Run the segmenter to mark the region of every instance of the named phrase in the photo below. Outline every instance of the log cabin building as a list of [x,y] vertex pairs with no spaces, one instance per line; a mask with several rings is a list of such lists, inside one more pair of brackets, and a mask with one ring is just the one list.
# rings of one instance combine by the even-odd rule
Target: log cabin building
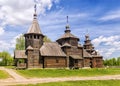
[[[64,33],[61,37],[56,40],[56,42],[45,42],[43,41],[44,35],[41,31],[39,24],[38,25],[36,10],[35,11],[35,12],[31,27],[29,28],[27,33],[24,34],[25,40],[25,50],[15,50],[14,54],[15,64],[17,68],[82,68],[86,67],[91,68],[98,68],[103,67],[103,57],[99,55],[95,49],[94,48],[91,42],[89,35],[87,34],[85,37],[84,45],[79,44],[79,41],[80,39],[72,34],[68,22],[67,23],[66,28]],[[68,20],[68,17],[67,18]]]

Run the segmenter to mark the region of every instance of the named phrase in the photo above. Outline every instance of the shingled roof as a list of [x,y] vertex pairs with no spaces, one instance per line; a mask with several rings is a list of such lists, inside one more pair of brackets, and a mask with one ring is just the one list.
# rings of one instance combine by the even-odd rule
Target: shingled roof
[[67,43],[65,43],[61,46],[64,47],[71,47],[71,45]]
[[82,48],[83,46],[81,44],[77,44],[79,45],[77,46]]
[[102,57],[98,52],[94,50],[92,53],[92,57]]
[[42,47],[40,49],[41,55],[44,56],[60,56],[65,57],[66,55],[62,50],[59,44],[55,42],[51,42],[47,43],[44,43]]
[[34,18],[32,24],[28,30],[27,34],[28,33],[33,33],[42,34],[41,29],[40,31],[40,27],[37,20],[37,14],[34,14]]
[[92,58],[92,54],[91,56],[84,48],[83,51],[83,57],[88,57]]
[[15,55],[14,58],[27,58],[27,55],[25,54],[25,50],[15,50],[14,55]]
[[78,55],[70,55],[70,57],[72,57],[74,59],[83,59],[82,56]]
[[33,50],[33,48],[29,45],[26,50]]
[[80,39],[78,38],[69,32],[65,33],[58,39],[69,38],[73,38]]
[[68,23],[68,15],[67,17],[67,24],[65,28],[66,28],[65,32],[58,40],[66,38],[74,38],[78,39],[79,42],[79,38],[75,36],[72,34],[71,33],[70,27]]
[[92,55],[92,57],[97,57],[95,58],[102,57],[104,56],[96,55]]

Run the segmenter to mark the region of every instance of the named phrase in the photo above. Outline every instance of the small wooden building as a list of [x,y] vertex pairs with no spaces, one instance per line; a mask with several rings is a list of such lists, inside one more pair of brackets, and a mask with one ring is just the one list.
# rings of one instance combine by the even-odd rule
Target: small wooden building
[[43,41],[44,36],[42,33],[37,20],[37,15],[35,12],[33,20],[31,27],[28,30],[28,32],[24,34],[25,40],[25,50],[15,50],[14,56],[15,62],[15,64],[17,68],[81,68],[85,67],[96,68],[96,67],[98,68],[103,67],[103,57],[98,54],[94,48],[92,44],[90,38],[89,40],[89,35],[86,35],[85,38],[85,42],[83,46],[80,43],[79,45],[79,41],[80,39],[72,34],[70,28],[69,24],[66,25],[66,29],[64,34],[55,42],[47,42],[47,43]]
[[40,49],[41,55],[43,59],[43,68],[66,68],[67,66],[66,58],[66,54],[63,52],[61,48],[57,42],[52,42],[48,43],[44,43],[42,47]]
[[27,55],[25,54],[25,50],[17,50],[14,52],[15,58],[14,57],[15,61],[15,64],[17,68],[23,68],[23,69],[27,67]]

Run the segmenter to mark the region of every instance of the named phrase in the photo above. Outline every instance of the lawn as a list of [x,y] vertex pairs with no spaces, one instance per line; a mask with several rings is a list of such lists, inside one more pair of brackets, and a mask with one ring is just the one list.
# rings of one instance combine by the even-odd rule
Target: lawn
[[15,71],[21,75],[25,76],[25,77],[29,78],[38,77],[36,78],[45,77],[66,77],[77,76],[81,77],[79,76],[92,76],[107,75],[111,75],[120,74],[120,69],[115,68],[112,68],[108,69],[82,69],[76,70],[62,69],[35,69],[21,70],[17,70]]
[[8,73],[4,71],[0,70],[0,79],[5,79],[10,77]]
[[[61,82],[57,82],[45,83],[33,85],[32,84],[26,85],[24,85],[24,86],[120,86],[120,80],[103,80],[105,81],[101,80],[94,80],[92,81],[71,81]],[[23,86],[23,85],[17,85],[18,86]]]
[[16,67],[14,66],[1,66],[9,69],[14,69]]

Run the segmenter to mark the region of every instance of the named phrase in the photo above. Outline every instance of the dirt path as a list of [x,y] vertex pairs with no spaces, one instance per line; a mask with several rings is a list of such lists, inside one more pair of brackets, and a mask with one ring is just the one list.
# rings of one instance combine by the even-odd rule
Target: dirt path
[[0,67],[0,70],[4,70],[9,73],[9,75],[13,77],[13,79],[17,81],[22,81],[20,80],[24,81],[27,80],[27,79],[13,71],[12,69],[8,69],[3,67]]
[[5,80],[0,80],[0,86],[17,85],[15,84],[32,84],[43,83],[52,82],[56,82],[60,81],[58,82],[63,81],[69,81],[84,80],[106,80],[115,79],[119,79],[120,81],[120,75],[113,75],[101,76],[87,77],[70,77],[56,78],[35,78],[27,79],[21,76],[15,72],[11,69],[7,69],[2,67],[2,69],[0,66],[0,70],[4,70],[10,74],[13,78],[3,79]]

